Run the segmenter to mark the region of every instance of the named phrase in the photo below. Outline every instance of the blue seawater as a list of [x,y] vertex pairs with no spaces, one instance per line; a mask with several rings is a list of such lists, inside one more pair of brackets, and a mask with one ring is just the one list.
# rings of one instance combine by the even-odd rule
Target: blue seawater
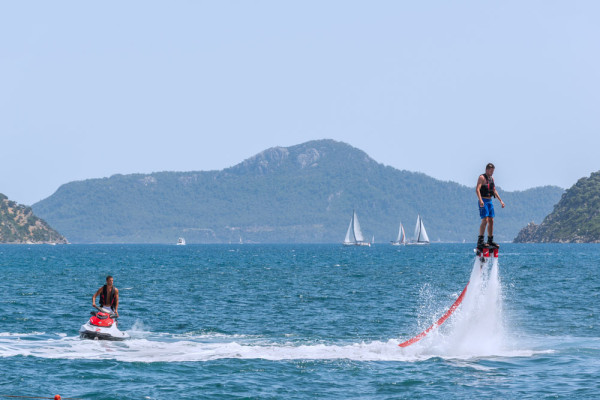
[[[69,245],[58,246],[0,245],[0,395],[51,397],[55,394],[80,399],[413,399],[423,398],[582,399],[600,398],[600,279],[599,275],[600,245],[503,244],[496,267],[478,266],[470,245],[462,244],[398,247],[378,243],[370,248],[335,245]],[[133,337],[125,342],[110,342],[79,339],[78,330],[89,317],[92,295],[111,274],[120,291],[119,326]],[[398,344],[418,334],[439,319],[469,283],[464,301],[444,324],[413,345],[401,349]]]

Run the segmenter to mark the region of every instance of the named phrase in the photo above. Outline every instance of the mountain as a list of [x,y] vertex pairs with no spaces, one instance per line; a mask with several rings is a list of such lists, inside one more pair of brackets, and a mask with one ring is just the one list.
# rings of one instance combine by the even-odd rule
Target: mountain
[[43,220],[34,215],[31,208],[21,205],[9,200],[6,196],[0,193],[0,243],[67,243],[66,239],[52,228]]
[[552,212],[538,225],[531,223],[521,230],[514,241],[519,243],[534,242],[590,243],[600,243],[600,171],[591,174],[589,178],[582,178],[564,193]]
[[[475,241],[480,221],[474,188],[434,179],[424,174],[399,170],[377,163],[362,151],[347,144],[330,140],[318,140],[286,148],[277,147],[266,150],[232,167],[219,171],[191,172],[165,172],[146,174],[117,175],[107,178],[73,182],[63,185],[51,196],[33,205],[33,209],[75,243],[174,243],[180,235],[189,243],[259,242],[264,243],[337,243],[343,240],[353,209],[357,211],[364,234],[369,238],[374,235],[378,242],[387,242],[396,238],[399,222],[403,222],[410,236],[418,214],[422,216],[430,237],[434,241]],[[557,187],[540,187],[521,192],[501,192],[507,208],[497,208],[496,240],[511,240],[527,221],[540,221],[558,200],[563,190]]]

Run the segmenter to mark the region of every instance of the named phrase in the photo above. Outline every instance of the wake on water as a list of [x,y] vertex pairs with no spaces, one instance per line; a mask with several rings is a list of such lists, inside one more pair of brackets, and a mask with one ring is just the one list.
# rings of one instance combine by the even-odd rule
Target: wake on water
[[[418,342],[405,348],[398,347],[400,340],[379,341],[356,343],[342,345],[282,343],[267,342],[264,338],[235,335],[212,334],[204,335],[158,335],[145,331],[140,324],[128,331],[132,338],[123,342],[111,342],[86,340],[66,335],[48,335],[36,332],[27,334],[0,333],[0,357],[25,356],[66,359],[113,359],[126,362],[191,362],[230,358],[278,360],[320,360],[343,359],[366,361],[414,361],[437,357],[449,359],[469,359],[498,356],[531,356],[534,352],[507,348],[503,321],[501,284],[499,278],[497,257],[485,263],[476,260],[471,273],[469,285],[462,303],[447,321]],[[439,315],[431,315],[428,319],[438,320]]]

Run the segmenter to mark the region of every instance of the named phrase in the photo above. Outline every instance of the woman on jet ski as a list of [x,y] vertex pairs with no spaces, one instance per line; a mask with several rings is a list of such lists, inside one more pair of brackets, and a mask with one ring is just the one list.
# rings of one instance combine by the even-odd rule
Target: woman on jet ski
[[96,308],[96,297],[100,295],[100,308],[108,308],[118,317],[119,291],[113,284],[113,277],[109,275],[106,278],[106,284],[99,288],[97,292],[93,295],[92,300],[93,307]]

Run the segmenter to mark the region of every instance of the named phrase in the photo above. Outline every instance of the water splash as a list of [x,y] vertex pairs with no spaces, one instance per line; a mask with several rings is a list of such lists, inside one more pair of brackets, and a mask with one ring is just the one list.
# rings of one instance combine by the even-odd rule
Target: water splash
[[427,355],[444,357],[471,358],[504,355],[512,349],[506,347],[506,333],[503,320],[502,288],[500,278],[497,258],[493,258],[483,263],[478,258],[474,263],[470,276],[469,285],[461,305],[448,321],[419,342],[404,350],[408,354],[423,356]]

